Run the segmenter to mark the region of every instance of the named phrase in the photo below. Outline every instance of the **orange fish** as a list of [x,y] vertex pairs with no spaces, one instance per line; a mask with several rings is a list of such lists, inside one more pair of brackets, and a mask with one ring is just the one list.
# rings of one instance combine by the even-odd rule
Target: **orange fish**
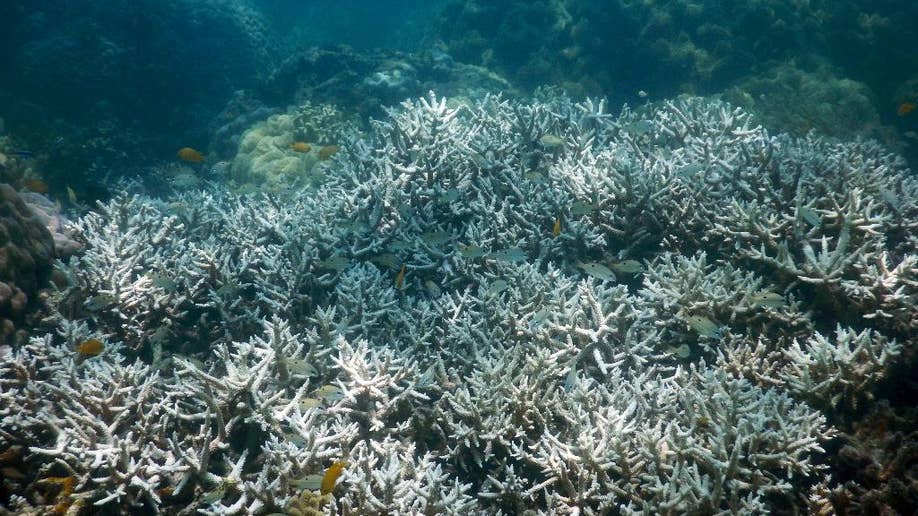
[[396,289],[402,289],[404,282],[406,271],[406,266],[407,265],[403,264],[395,280],[395,285]]
[[897,112],[897,116],[903,116],[907,115],[916,109],[916,104],[911,102],[904,102],[899,105]]
[[188,147],[183,147],[177,152],[177,156],[183,161],[191,163],[200,163],[205,159],[203,154],[195,149]]
[[76,348],[77,353],[83,356],[90,357],[99,355],[104,349],[104,344],[100,341],[96,339],[90,339],[80,343]]
[[23,187],[32,192],[43,194],[49,193],[49,186],[43,181],[39,179],[27,179],[22,182]]
[[330,158],[335,154],[340,151],[340,147],[337,145],[328,145],[322,147],[318,152],[318,157],[322,160],[326,160]]
[[561,231],[561,220],[559,216],[555,221],[552,229],[552,233],[553,237],[558,237]]
[[330,493],[334,490],[337,481],[343,472],[343,469],[349,464],[344,461],[337,461],[327,469],[322,479],[320,489],[321,495],[326,495]]
[[311,145],[309,143],[298,141],[291,144],[291,149],[296,152],[304,153],[308,153],[311,149]]

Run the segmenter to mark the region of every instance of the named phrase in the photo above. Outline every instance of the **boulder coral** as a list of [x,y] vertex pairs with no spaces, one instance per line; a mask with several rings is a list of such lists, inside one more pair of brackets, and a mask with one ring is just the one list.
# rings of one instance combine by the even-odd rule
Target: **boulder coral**
[[54,257],[54,241],[51,234],[42,222],[25,203],[17,192],[7,184],[0,184],[0,322],[2,334],[1,344],[5,341],[23,338],[19,326],[25,317],[27,308],[36,301],[39,288],[44,284],[51,272],[51,262]]

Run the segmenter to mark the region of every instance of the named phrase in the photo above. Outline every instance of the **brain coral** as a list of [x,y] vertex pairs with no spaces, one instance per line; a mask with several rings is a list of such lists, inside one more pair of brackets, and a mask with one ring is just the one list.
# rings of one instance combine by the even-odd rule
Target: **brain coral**
[[[286,113],[272,116],[251,128],[243,134],[237,153],[231,164],[231,176],[237,182],[257,185],[269,191],[277,191],[294,186],[303,185],[315,178],[314,168],[323,158],[318,154],[321,146],[340,142],[352,126],[334,107],[327,105],[314,106],[308,103],[291,109]],[[291,147],[297,142],[311,143],[312,152],[297,151]]]

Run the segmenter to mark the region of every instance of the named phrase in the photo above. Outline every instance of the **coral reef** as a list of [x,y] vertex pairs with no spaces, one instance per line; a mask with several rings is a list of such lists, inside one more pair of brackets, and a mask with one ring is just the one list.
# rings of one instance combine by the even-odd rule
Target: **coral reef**
[[[309,513],[326,502],[342,514],[395,513],[441,514],[766,512],[832,505],[824,451],[835,435],[835,408],[870,397],[876,384],[914,342],[918,288],[918,183],[900,159],[875,142],[768,134],[747,112],[719,101],[688,97],[610,115],[601,100],[573,101],[553,90],[542,90],[529,102],[487,96],[473,103],[451,103],[432,94],[392,110],[363,137],[353,134],[343,142],[324,184],[295,196],[240,195],[204,190],[163,199],[123,194],[73,222],[86,250],[59,267],[68,282],[49,298],[48,332],[11,351],[0,364],[0,453],[21,449],[21,486],[40,486],[63,477],[70,489],[40,497],[38,488],[17,490],[5,502],[12,511],[79,503],[99,511],[180,510],[205,514],[264,514],[288,509]],[[337,485],[323,486],[326,501],[305,492],[310,478],[338,461],[348,462]],[[98,357],[73,351],[89,339],[105,345]]]
[[51,274],[51,262],[54,256],[54,241],[49,231],[13,188],[6,184],[0,184],[0,327],[0,344],[4,344],[16,339],[22,339],[18,326],[22,323],[28,309],[36,300],[39,289]]

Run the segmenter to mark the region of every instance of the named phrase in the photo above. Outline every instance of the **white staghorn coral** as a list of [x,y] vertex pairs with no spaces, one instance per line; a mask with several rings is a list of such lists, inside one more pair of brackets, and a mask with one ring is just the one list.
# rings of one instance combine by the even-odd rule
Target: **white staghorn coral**
[[798,395],[835,406],[844,401],[856,406],[859,398],[870,395],[869,387],[881,379],[889,365],[902,352],[902,348],[896,341],[890,341],[869,328],[859,332],[839,325],[835,331],[835,338],[831,339],[817,332],[802,345],[796,339],[784,352],[789,363],[781,375],[790,390]]
[[[329,509],[345,514],[608,513],[762,512],[797,503],[823,474],[818,454],[835,431],[825,422],[834,404],[865,398],[910,341],[918,292],[915,183],[898,159],[871,143],[771,136],[748,115],[721,102],[684,98],[611,116],[599,100],[576,104],[547,90],[528,104],[489,96],[473,104],[454,105],[435,96],[404,103],[362,139],[344,142],[323,186],[291,197],[193,191],[168,200],[119,196],[74,224],[87,245],[82,255],[59,267],[71,283],[50,297],[49,334],[3,356],[0,368],[0,446],[31,445],[27,460],[40,477],[74,477],[74,491],[64,495],[106,509],[242,514]],[[346,462],[342,475],[319,495],[304,494],[331,465]],[[90,337],[106,342],[101,356],[78,357],[72,347]]]

